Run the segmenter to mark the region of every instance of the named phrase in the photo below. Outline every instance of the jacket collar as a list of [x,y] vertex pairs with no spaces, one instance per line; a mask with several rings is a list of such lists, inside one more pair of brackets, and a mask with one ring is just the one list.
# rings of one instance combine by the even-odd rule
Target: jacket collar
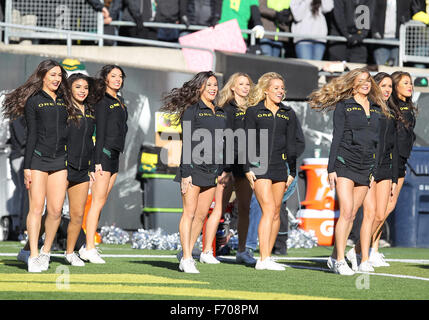
[[[255,107],[259,109],[260,110],[266,109],[269,110],[265,105],[264,102],[266,100],[263,100],[259,102]],[[282,103],[279,103],[277,106],[279,107],[279,111],[281,109],[287,110],[286,111],[290,110],[290,107],[287,106]]]
[[[354,98],[355,97],[350,97],[352,98],[345,99],[344,102],[346,104],[355,104],[361,106]],[[368,98],[370,105],[370,107],[380,107],[377,104],[370,99]]]
[[[201,109],[207,109],[212,110],[201,100],[203,99],[199,99],[198,103],[197,104],[198,108]],[[223,109],[215,105],[214,104],[215,108],[214,111],[216,112],[220,110],[224,111]]]

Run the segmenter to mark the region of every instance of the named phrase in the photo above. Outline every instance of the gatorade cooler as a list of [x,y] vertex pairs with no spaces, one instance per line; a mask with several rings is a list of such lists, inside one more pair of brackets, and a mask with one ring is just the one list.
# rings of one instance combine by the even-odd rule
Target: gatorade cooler
[[307,182],[306,185],[306,198],[300,203],[306,207],[300,211],[298,217],[300,221],[300,228],[307,231],[313,230],[318,239],[318,245],[325,246],[333,245],[334,241],[334,228],[339,216],[338,204],[335,198],[335,190],[331,190],[329,185],[327,167],[329,158],[308,158],[303,160],[303,166],[299,167],[305,172]]
[[298,219],[300,222],[299,227],[304,230],[307,231],[313,230],[318,240],[318,245],[323,246],[330,246],[334,244],[334,229],[338,219],[339,215],[339,211],[325,210],[303,209],[299,211]]
[[338,206],[335,200],[335,190],[331,190],[329,186],[327,167],[328,163],[328,158],[308,158],[303,160],[304,165],[300,167],[306,174],[307,183],[305,200],[300,203],[308,209],[323,210],[338,210]]

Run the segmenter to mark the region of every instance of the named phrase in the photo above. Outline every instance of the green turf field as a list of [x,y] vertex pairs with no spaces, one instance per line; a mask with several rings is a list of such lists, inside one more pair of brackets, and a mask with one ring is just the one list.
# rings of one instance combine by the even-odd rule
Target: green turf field
[[349,277],[333,274],[326,268],[326,259],[331,251],[331,247],[318,247],[310,249],[289,249],[287,256],[279,256],[279,261],[289,266],[285,271],[258,271],[251,267],[236,264],[232,256],[225,257],[220,265],[204,265],[198,262],[197,267],[201,273],[195,275],[178,272],[178,262],[175,257],[176,252],[168,251],[140,250],[131,249],[129,245],[99,245],[107,263],[103,265],[88,264],[84,267],[72,267],[65,264],[62,257],[51,256],[50,270],[37,274],[27,272],[24,264],[16,260],[16,254],[22,246],[16,242],[0,242],[0,299],[141,299],[173,300],[178,299],[216,299],[274,300],[303,299],[429,299],[429,249],[395,248],[381,249],[391,266],[377,269],[373,274],[359,274]]

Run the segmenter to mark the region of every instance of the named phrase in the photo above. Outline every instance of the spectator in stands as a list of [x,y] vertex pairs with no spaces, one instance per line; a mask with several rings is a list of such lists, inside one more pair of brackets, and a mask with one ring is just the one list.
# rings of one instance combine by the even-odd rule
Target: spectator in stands
[[[310,34],[316,36],[325,37],[328,33],[328,28],[324,14],[325,14],[333,10],[334,4],[334,0],[291,0],[291,11],[295,21],[292,24],[292,33],[303,34]],[[326,39],[312,39],[294,38],[295,48],[297,58],[313,60],[322,60],[323,58],[326,46]]]
[[219,21],[221,16],[222,4],[222,0],[187,0],[186,13],[188,20],[190,25],[209,26],[215,26]]
[[[127,37],[150,39],[156,39],[156,30],[152,28],[147,28],[143,26],[143,22],[154,21],[155,15],[152,6],[152,0],[113,0],[109,9],[112,19],[115,20],[128,21],[135,22],[136,26],[123,26],[119,28],[119,35]],[[124,45],[130,45],[129,43]]]
[[[262,25],[261,16],[259,9],[259,5],[258,0],[239,1],[229,0],[224,0],[222,6],[222,14],[219,23],[225,22],[230,20],[237,19],[240,29],[245,30],[251,27],[253,32],[255,32],[256,39],[262,39],[264,35],[265,31]],[[248,35],[243,33],[243,37],[246,41],[248,39]]]
[[109,11],[107,8],[101,1],[97,0],[86,0],[86,2],[92,6],[96,11],[101,11],[103,15],[104,20],[104,24],[110,24],[112,21],[112,17],[111,19]]
[[370,27],[368,24],[372,20],[370,15],[373,13],[374,2],[371,0],[334,0],[333,18],[331,22],[331,26],[330,35],[341,36],[346,38],[348,42],[335,42],[330,45],[329,50],[329,57],[331,61],[344,61],[360,63],[367,63],[367,48],[363,43],[363,41],[368,35]]
[[[376,0],[374,16],[378,17],[371,23],[372,38],[379,39],[399,39],[399,31],[400,25],[405,23],[411,20],[412,12],[412,4],[416,0]],[[373,53],[374,59],[377,65],[382,65],[397,66],[399,61],[399,47],[395,46],[381,45],[376,45]]]
[[[156,12],[155,17],[155,22],[166,23],[171,23],[176,24],[180,23],[184,24],[189,28],[189,20],[187,16],[187,4],[188,0],[157,0]],[[159,28],[157,34],[158,40],[165,41],[177,42],[180,33],[180,29],[163,28]]]
[[[259,0],[259,9],[261,14],[261,18],[264,30],[275,32],[288,32],[293,18],[290,9],[290,0]],[[259,42],[263,55],[278,57],[281,57],[281,52],[284,47],[285,40],[280,40],[278,36],[267,36],[263,38]]]

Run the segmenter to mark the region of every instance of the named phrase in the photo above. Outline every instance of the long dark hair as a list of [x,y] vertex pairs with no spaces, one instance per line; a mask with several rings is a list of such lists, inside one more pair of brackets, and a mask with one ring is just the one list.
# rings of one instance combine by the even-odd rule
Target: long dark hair
[[311,11],[313,16],[314,16],[318,15],[319,9],[321,5],[321,0],[313,0],[311,4]]
[[166,112],[170,113],[175,114],[175,122],[181,119],[186,108],[193,104],[197,103],[201,96],[201,93],[204,89],[208,79],[213,76],[217,79],[215,73],[211,71],[198,72],[191,80],[184,83],[182,87],[172,89],[168,94],[164,95],[162,99],[163,105],[160,110]]
[[[86,81],[88,84],[88,95],[84,101],[84,104],[88,106],[91,110],[92,113],[93,109],[93,106],[95,102],[94,91],[94,79],[82,73],[74,73],[69,76],[67,80],[70,90],[72,90],[72,86],[75,81],[82,80]],[[73,102],[73,97],[72,100]]]
[[397,87],[402,78],[405,76],[409,77],[410,81],[412,81],[411,75],[407,72],[397,71],[391,74],[393,84],[392,89],[393,89],[391,97],[389,100],[391,109],[393,110],[396,119],[405,125],[407,129],[411,124],[404,117],[400,108],[405,104],[412,112],[416,115],[418,111],[416,106],[412,103],[412,97],[407,97],[405,102],[398,97]]
[[121,89],[123,88],[126,76],[123,69],[120,66],[111,64],[112,65],[107,65],[103,66],[101,70],[98,73],[96,78],[94,82],[94,101],[95,103],[101,100],[105,94],[107,85],[106,86],[107,77],[110,72],[115,69],[119,69],[121,71],[122,75],[122,84],[120,88]]
[[53,68],[58,67],[61,69],[62,77],[61,83],[56,92],[58,96],[62,96],[64,102],[69,116],[75,116],[76,112],[72,102],[69,87],[67,81],[67,74],[63,67],[55,60],[43,60],[38,66],[31,76],[27,80],[25,83],[11,92],[5,95],[5,99],[3,105],[2,110],[5,117],[10,119],[14,119],[24,114],[24,110],[27,100],[38,92],[43,89],[43,80],[47,72]]

